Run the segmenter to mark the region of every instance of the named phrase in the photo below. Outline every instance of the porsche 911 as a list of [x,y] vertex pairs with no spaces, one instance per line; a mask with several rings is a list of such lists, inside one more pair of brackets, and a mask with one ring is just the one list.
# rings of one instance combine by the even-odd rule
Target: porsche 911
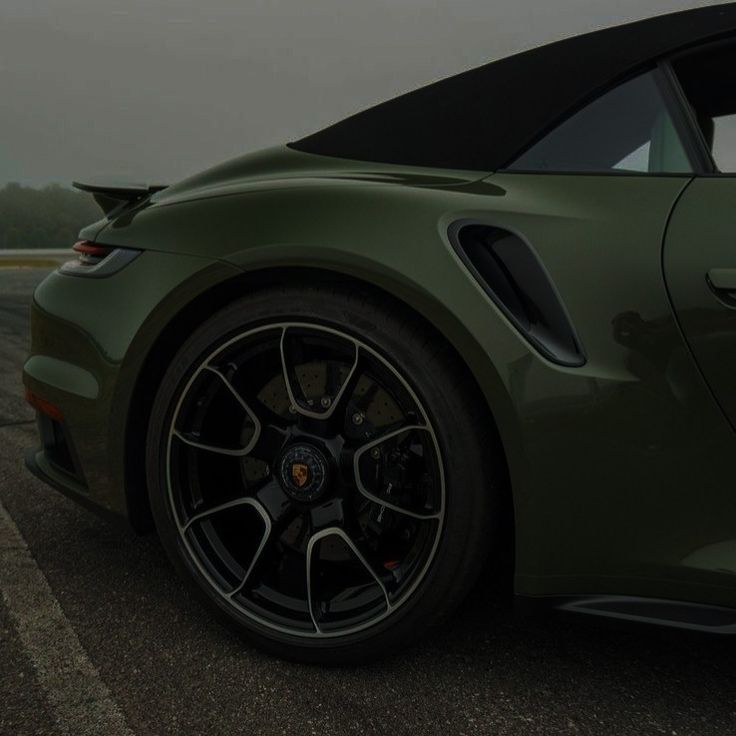
[[506,579],[518,601],[576,613],[720,633],[736,632],[736,50],[736,4],[725,4],[641,21],[553,43],[448,78],[366,110],[300,140],[242,156],[170,186],[107,180],[79,183],[101,206],[102,220],[83,229],[70,260],[38,286],[32,304],[32,349],[23,370],[27,399],[36,408],[40,439],[25,460],[34,475],[80,502],[145,531],[155,528],[175,568],[220,616],[264,649],[283,657],[321,663],[359,662],[392,653],[434,627],[446,625],[473,585]]

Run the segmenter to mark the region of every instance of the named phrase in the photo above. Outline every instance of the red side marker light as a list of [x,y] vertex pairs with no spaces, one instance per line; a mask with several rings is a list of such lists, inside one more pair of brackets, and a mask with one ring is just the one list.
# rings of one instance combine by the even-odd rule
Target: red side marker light
[[60,409],[48,401],[40,397],[27,388],[25,391],[25,399],[33,408],[56,421],[63,421],[63,414]]

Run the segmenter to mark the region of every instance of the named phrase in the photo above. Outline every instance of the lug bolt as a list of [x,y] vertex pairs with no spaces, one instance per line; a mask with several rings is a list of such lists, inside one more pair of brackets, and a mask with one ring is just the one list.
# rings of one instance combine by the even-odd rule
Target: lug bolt
[[322,407],[326,409],[330,407],[332,402],[332,400],[329,396],[325,396],[321,398],[320,403]]
[[364,416],[361,412],[357,412],[352,415],[352,423],[355,425],[361,425],[364,421]]
[[380,459],[381,455],[380,449],[378,447],[374,447],[371,451],[371,457],[375,460],[376,460]]

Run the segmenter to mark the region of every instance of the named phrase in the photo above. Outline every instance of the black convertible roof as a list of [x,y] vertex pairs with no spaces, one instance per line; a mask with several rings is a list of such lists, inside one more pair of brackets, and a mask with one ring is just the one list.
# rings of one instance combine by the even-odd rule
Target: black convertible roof
[[596,93],[644,65],[679,50],[736,31],[736,2],[656,17],[559,41],[497,61],[440,81],[358,113],[323,130],[290,144],[293,148],[307,152],[350,159],[421,166],[489,171],[504,167],[562,117]]

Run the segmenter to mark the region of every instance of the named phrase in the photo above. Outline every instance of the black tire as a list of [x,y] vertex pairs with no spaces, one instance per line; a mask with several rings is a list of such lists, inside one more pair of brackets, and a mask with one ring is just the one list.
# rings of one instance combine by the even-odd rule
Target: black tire
[[[259,292],[230,304],[206,321],[183,344],[165,374],[153,405],[146,446],[146,467],[150,501],[158,533],[174,566],[229,623],[260,647],[282,658],[321,664],[357,663],[386,656],[414,641],[430,627],[446,619],[466,595],[486,563],[490,542],[495,537],[499,494],[504,479],[500,450],[490,419],[476,390],[454,352],[431,330],[392,301],[343,289],[286,287]],[[178,521],[174,491],[169,491],[167,471],[179,402],[197,366],[228,340],[254,327],[285,322],[303,322],[331,327],[356,340],[356,367],[361,344],[370,346],[408,381],[433,429],[444,472],[443,514],[432,557],[415,588],[401,605],[392,611],[388,593],[385,617],[361,630],[325,638],[311,638],[272,628],[235,607],[202,571],[185,539],[187,532]],[[312,596],[308,593],[308,606],[312,616]],[[422,529],[423,520],[409,522]],[[306,577],[312,575],[308,559]],[[265,472],[277,472],[270,464]]]

